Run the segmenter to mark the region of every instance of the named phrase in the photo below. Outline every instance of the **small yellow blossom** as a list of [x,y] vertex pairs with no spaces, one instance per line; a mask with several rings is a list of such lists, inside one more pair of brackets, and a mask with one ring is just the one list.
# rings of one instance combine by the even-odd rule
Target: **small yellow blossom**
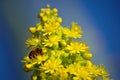
[[59,70],[58,70],[61,80],[63,80],[67,78],[68,76],[67,70],[64,68],[59,68]]
[[37,25],[36,27],[36,31],[38,31],[42,30],[42,26],[41,25]]
[[67,45],[66,50],[70,51],[70,53],[77,54],[75,53],[83,52],[87,52],[89,48],[87,47],[89,46],[85,46],[87,45],[81,42],[71,42],[70,45]]
[[52,74],[56,71],[54,70],[58,70],[61,66],[62,68],[61,61],[60,59],[50,59],[44,63],[41,67],[41,69],[45,70],[45,74],[46,73],[50,72]]
[[39,55],[35,56],[36,57],[32,60],[35,62],[37,62],[37,64],[41,64],[41,62],[46,60],[48,57],[49,56],[45,55],[40,56],[42,55]]
[[25,56],[23,60],[21,61],[23,62],[27,62],[25,63],[30,62],[31,62],[31,59],[27,56]]
[[80,27],[80,25],[79,27],[76,23],[72,23],[72,24],[71,37],[76,38],[81,38],[82,36],[82,31]]
[[45,25],[43,30],[41,30],[45,33],[43,35],[49,34],[49,35],[57,31],[57,30],[59,26],[57,23],[52,23],[54,22],[48,24],[47,22]]
[[61,44],[62,46],[66,46],[67,44],[65,40],[61,40]]
[[35,62],[33,63],[26,63],[24,67],[24,70],[27,71],[27,72],[32,70],[34,65],[37,63]]
[[29,30],[31,33],[35,33],[36,32],[36,28],[34,27],[30,27]]
[[71,32],[70,33],[70,29],[68,28],[63,28],[63,34],[65,34],[65,36],[69,37]]
[[62,18],[58,17],[60,18],[57,18],[57,20],[60,24],[62,22]]
[[54,13],[57,13],[58,11],[57,7],[56,9],[55,7],[53,10]]
[[29,49],[31,47],[32,48],[36,47],[40,42],[41,40],[37,38],[31,38],[27,40],[26,43],[26,45]]
[[47,46],[52,47],[53,45],[57,46],[58,45],[58,41],[62,40],[61,39],[61,37],[59,36],[53,35],[49,37],[49,39],[44,40],[43,45],[44,43],[46,47]]

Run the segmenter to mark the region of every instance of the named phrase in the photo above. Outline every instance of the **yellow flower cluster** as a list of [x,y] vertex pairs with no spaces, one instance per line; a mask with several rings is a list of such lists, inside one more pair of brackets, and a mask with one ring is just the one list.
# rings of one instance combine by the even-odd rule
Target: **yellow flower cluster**
[[47,7],[40,10],[40,14],[38,14],[38,18],[40,18],[40,22],[35,25],[35,27],[30,27],[29,30],[32,35],[27,41],[26,39],[26,46],[29,50],[28,54],[26,55],[22,61],[23,62],[25,63],[24,68],[25,71],[34,71],[32,76],[31,80],[100,80],[111,80],[108,78],[108,74],[102,65],[100,66],[98,66],[94,64],[91,62],[92,54],[89,50],[89,46],[87,46],[84,42],[80,41],[79,42],[75,41],[74,40],[74,39],[83,37],[82,36],[82,31],[80,26],[78,26],[78,24],[74,22],[71,25],[71,30],[70,27],[64,27],[61,25],[62,21],[62,18],[58,16],[58,12],[57,8],[50,9],[50,5],[47,5]]

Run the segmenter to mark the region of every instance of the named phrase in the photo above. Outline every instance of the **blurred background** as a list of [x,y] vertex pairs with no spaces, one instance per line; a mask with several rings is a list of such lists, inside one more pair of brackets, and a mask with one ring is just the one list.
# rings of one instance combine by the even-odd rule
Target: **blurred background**
[[97,64],[104,64],[106,69],[110,73],[110,77],[114,80],[120,80],[120,1],[118,0],[67,0],[0,0],[0,80],[30,80],[30,75],[31,73],[24,72],[23,69],[23,63],[20,62],[27,53],[27,50],[25,46],[25,41],[30,35],[28,28],[31,26],[33,26],[40,21],[39,20],[36,15],[40,12],[40,8],[44,7],[47,5],[45,4],[50,4],[52,8],[56,7],[59,11],[59,16],[63,17],[63,21],[62,25],[66,26],[71,25],[71,22],[76,22],[82,27],[83,33],[83,38],[79,40],[83,40],[86,44],[90,46],[90,49],[94,56],[93,57],[92,61]]

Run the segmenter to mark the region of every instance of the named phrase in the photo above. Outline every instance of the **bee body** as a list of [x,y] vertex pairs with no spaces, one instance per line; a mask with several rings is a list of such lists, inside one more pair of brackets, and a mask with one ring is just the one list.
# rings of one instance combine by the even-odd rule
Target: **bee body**
[[41,55],[42,56],[43,55],[42,50],[42,49],[37,48],[33,50],[29,53],[29,58],[32,59],[36,57],[37,55]]

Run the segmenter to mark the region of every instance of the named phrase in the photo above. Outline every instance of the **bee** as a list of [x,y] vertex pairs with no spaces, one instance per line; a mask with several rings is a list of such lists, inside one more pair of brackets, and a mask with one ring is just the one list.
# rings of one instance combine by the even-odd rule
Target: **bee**
[[32,59],[36,57],[37,55],[41,55],[42,56],[43,55],[42,50],[43,49],[36,48],[29,53],[29,58]]

